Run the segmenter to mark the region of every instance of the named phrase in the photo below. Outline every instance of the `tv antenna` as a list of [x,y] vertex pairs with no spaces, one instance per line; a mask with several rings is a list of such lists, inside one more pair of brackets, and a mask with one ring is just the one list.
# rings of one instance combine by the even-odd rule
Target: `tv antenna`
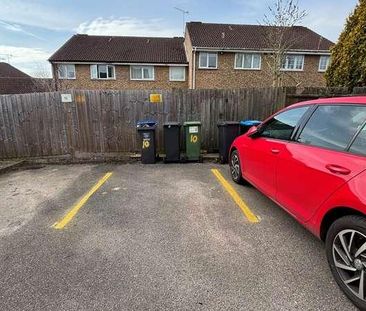
[[173,8],[176,9],[178,11],[182,13],[182,17],[183,29],[183,36],[185,33],[185,18],[187,14],[188,16],[189,12],[189,11],[176,7]]
[[10,59],[14,56],[10,54],[0,54],[0,61],[2,61],[6,62],[10,64]]

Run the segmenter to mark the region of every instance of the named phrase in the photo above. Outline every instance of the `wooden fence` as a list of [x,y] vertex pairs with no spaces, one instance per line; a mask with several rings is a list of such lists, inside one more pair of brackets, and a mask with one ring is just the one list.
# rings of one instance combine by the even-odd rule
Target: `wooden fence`
[[152,119],[158,122],[157,140],[158,150],[162,150],[163,135],[162,128],[163,123],[169,121],[194,121],[198,120],[202,122],[202,149],[209,151],[215,151],[218,147],[218,141],[217,122],[223,120],[263,119],[287,104],[287,88],[264,88],[262,89],[204,90],[176,90],[153,92],[162,94],[163,101],[159,103],[150,103],[149,96],[152,92],[147,90],[125,91],[87,91],[75,90],[68,92],[72,97],[72,102],[62,102],[60,92],[0,96],[0,158],[29,157],[75,154],[76,152],[97,153],[124,152],[133,152],[139,150],[139,145],[135,128],[137,120]]

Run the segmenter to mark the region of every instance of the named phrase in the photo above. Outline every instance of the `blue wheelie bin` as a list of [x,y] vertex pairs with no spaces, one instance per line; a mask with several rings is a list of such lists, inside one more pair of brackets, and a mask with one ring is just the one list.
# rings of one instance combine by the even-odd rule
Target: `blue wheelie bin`
[[258,126],[258,125],[263,122],[256,120],[243,120],[239,122],[240,126],[240,135],[244,134],[253,126]]

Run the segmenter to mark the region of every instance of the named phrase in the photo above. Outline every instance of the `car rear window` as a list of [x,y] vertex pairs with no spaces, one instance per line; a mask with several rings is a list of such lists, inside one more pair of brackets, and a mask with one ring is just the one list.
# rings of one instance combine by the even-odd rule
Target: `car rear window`
[[298,138],[297,141],[304,144],[328,148],[335,150],[345,150],[352,138],[366,120],[366,107],[354,105],[320,105],[315,111],[308,121]]
[[352,144],[349,150],[350,152],[362,155],[366,155],[366,126],[363,127],[363,128],[357,136],[353,143]]

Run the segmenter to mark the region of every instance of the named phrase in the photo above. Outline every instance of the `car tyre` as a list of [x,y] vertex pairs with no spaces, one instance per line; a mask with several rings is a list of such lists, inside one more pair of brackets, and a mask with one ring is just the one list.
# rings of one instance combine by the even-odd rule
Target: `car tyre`
[[233,181],[239,184],[243,183],[243,179],[241,169],[241,165],[239,155],[236,149],[231,154],[229,163],[231,176]]
[[335,221],[328,230],[326,238],[326,253],[328,262],[332,273],[338,285],[351,301],[361,310],[366,310],[366,218],[359,216],[352,215],[343,217]]

